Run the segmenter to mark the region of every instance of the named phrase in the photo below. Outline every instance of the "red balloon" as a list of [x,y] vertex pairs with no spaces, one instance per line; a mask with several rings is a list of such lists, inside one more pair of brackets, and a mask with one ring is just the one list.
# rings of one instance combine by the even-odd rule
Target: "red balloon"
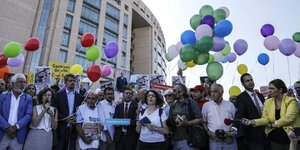
[[101,70],[99,66],[97,65],[92,64],[87,70],[87,75],[89,79],[93,82],[97,81],[101,76]]
[[40,47],[40,42],[38,38],[32,37],[30,38],[29,38],[27,42],[25,44],[24,49],[28,51],[35,51],[39,49]]
[[6,67],[8,58],[4,56],[5,55],[1,53],[0,56],[0,68]]
[[81,45],[84,47],[88,47],[93,46],[95,41],[95,37],[93,33],[88,32],[84,34],[83,35],[81,38]]

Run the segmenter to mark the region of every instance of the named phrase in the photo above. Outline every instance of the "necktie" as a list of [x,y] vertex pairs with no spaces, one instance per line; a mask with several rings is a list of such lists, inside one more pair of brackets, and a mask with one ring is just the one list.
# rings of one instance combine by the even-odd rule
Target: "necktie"
[[128,112],[128,103],[126,103],[125,106],[124,118],[127,118]]
[[261,109],[257,98],[255,93],[250,94],[253,96],[255,103],[255,105],[260,115],[261,115]]

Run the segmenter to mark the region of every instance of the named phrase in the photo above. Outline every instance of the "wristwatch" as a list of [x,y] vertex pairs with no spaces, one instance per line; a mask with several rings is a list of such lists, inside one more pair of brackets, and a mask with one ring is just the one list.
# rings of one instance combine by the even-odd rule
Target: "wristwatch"
[[18,130],[20,128],[18,124],[15,124]]

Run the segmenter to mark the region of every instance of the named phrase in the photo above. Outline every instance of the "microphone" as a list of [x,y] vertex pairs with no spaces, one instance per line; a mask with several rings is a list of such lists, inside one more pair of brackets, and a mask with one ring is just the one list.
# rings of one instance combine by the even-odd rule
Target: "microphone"
[[235,119],[225,118],[224,121],[225,125],[230,125],[234,123],[242,123],[242,119]]

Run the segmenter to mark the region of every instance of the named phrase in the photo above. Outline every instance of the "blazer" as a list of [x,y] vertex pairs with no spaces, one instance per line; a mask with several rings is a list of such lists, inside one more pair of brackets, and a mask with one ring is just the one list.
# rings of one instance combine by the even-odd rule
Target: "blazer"
[[[128,109],[128,113],[127,118],[131,119],[130,125],[128,126],[127,127],[127,131],[128,137],[132,137],[127,141],[133,144],[136,143],[138,133],[137,135],[137,133],[135,129],[136,128],[137,114],[138,105],[136,102],[132,101]],[[113,118],[125,118],[124,115],[124,101],[116,106],[115,112]],[[115,126],[114,142],[118,142],[120,139],[122,132],[122,126]]]
[[[241,118],[254,119],[261,118],[261,116],[256,107],[255,104],[249,94],[245,91],[243,92],[237,96],[237,110],[235,114],[235,119],[243,119]],[[238,136],[243,137],[248,141],[248,142],[253,143],[263,144],[265,139],[264,126],[257,127],[253,127],[249,126],[248,127],[240,125],[241,124],[234,124],[232,125],[238,129]],[[262,104],[264,103],[265,99],[262,94],[258,93],[256,93],[258,96]]]
[[[280,110],[280,119],[276,120],[275,115],[275,108],[276,110],[275,102],[274,98],[267,99],[264,105],[263,114],[262,113],[262,118],[258,119],[255,119],[255,126],[259,126],[266,125],[271,123],[275,123],[275,127],[283,127],[287,134],[293,127],[300,127],[300,118],[298,112],[299,112],[297,100],[293,97],[283,96],[282,102]],[[268,135],[274,128],[270,128],[266,127],[264,132]]]
[[[29,95],[25,93],[23,93],[20,98],[18,110],[17,124],[19,125],[19,129],[17,131],[17,136],[16,136],[19,143],[22,144],[25,142],[28,130],[28,126],[31,120],[32,116],[32,97]],[[10,92],[0,95],[0,141],[3,137],[5,133],[6,135],[6,130],[4,130],[10,126],[10,124],[8,122],[10,110],[11,100],[12,93]]]
[[57,131],[58,139],[68,139],[69,137],[73,138],[77,138],[77,133],[74,125],[71,128],[70,135],[66,133],[70,133],[66,130],[69,130],[67,126],[68,123],[66,119],[64,120],[60,120],[69,116],[69,109],[72,109],[72,112],[75,113],[77,108],[79,107],[84,99],[84,97],[75,91],[74,102],[74,106],[73,108],[69,108],[68,105],[68,100],[66,90],[64,90],[57,93],[52,103],[52,106],[56,108],[58,113],[58,126]]

